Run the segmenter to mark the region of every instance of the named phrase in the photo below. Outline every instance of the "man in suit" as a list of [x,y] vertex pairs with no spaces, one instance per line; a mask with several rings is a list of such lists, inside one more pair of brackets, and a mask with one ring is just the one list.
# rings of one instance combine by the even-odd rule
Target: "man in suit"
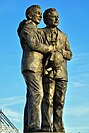
[[[37,5],[33,5],[29,7],[28,7],[26,11],[26,16],[27,20],[22,21],[19,26],[18,30],[18,34],[20,38],[20,41],[23,52],[22,59],[22,64],[21,69],[22,67],[22,73],[24,77],[26,84],[27,88],[27,92],[26,103],[24,113],[24,133],[26,133],[30,131],[40,131],[40,114],[41,104],[43,96],[42,78],[43,67],[42,62],[44,52],[45,53],[50,52],[53,50],[53,46],[48,46],[41,43],[41,37],[38,31],[37,26],[40,23],[42,16],[41,10],[39,6]],[[28,31],[25,30],[28,29]]]
[[[63,122],[63,109],[64,105],[65,97],[67,86],[68,79],[67,68],[67,60],[70,60],[72,56],[72,52],[71,52],[69,44],[68,39],[65,33],[64,33],[59,29],[57,28],[59,21],[59,17],[57,12],[55,8],[50,8],[46,10],[45,11],[43,15],[44,22],[46,25],[45,29],[44,27],[43,29],[43,33],[44,43],[48,45],[52,44],[54,48],[54,52],[51,53],[53,54],[46,54],[46,56],[44,56],[44,67],[45,71],[44,74],[43,83],[44,95],[42,105],[42,122],[41,127],[46,131],[63,132],[63,133],[65,132]],[[51,122],[52,118],[52,113],[53,115],[53,123]],[[52,126],[53,124],[53,128],[52,130]]]

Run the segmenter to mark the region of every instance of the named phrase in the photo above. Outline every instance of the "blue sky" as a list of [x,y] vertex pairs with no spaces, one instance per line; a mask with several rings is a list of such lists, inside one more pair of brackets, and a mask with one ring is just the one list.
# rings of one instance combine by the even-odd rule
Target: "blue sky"
[[[60,22],[58,26],[61,30],[67,34],[73,54],[73,58],[69,63],[68,61],[68,66],[69,80],[67,89],[65,105],[64,110],[64,124],[67,132],[70,133],[78,133],[79,131],[82,133],[89,133],[89,0],[46,0],[0,0],[0,107],[6,115],[22,133],[23,123],[23,113],[25,102],[25,100],[26,88],[24,80],[21,74],[21,63],[22,51],[20,46],[19,39],[16,32],[19,22],[25,18],[25,11],[27,7],[33,4],[37,4],[41,6],[42,11],[44,12],[44,10],[50,7],[52,7],[56,8],[59,14],[60,20]],[[37,27],[44,27],[43,21],[41,21],[41,24]]]

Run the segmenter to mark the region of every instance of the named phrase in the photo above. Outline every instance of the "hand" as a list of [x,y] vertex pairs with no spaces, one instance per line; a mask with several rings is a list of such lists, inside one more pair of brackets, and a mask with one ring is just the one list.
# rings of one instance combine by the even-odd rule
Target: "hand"
[[24,26],[24,30],[28,35],[29,31],[29,28],[25,27]]
[[50,45],[49,48],[49,52],[52,52],[54,49],[52,45]]
[[57,51],[62,54],[63,54],[63,49],[58,49]]

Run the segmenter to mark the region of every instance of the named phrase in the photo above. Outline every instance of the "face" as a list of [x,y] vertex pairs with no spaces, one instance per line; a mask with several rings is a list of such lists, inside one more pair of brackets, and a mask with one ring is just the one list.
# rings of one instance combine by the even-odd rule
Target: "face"
[[42,13],[40,9],[39,8],[35,8],[32,12],[32,15],[31,15],[33,22],[36,22],[34,23],[39,24],[42,18]]
[[57,27],[59,22],[59,20],[58,13],[55,11],[51,11],[51,15],[50,13],[48,20],[48,24],[46,24],[50,27]]

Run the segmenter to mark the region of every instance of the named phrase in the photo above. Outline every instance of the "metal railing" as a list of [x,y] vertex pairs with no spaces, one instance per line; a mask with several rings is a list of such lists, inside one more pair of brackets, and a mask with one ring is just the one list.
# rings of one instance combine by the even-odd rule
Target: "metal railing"
[[0,133],[21,133],[19,131],[13,124],[6,116],[2,111],[1,109],[0,111]]

